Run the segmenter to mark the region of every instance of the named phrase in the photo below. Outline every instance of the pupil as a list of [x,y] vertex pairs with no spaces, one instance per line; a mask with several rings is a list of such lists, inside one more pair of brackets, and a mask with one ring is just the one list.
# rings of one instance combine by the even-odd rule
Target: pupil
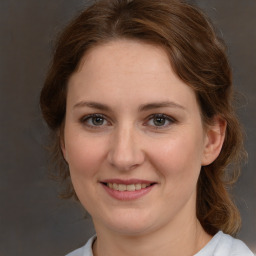
[[99,117],[94,117],[93,120],[92,119],[94,125],[102,125],[103,123],[103,118]]
[[158,117],[154,119],[154,123],[156,126],[160,126],[165,124],[165,118],[161,117]]

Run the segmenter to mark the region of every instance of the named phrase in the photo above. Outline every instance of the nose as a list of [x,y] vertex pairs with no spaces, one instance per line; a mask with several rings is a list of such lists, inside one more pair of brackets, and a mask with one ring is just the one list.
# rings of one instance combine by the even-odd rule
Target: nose
[[133,169],[139,166],[143,163],[145,159],[145,155],[142,149],[142,145],[138,131],[135,131],[135,128],[130,127],[125,127],[117,129],[113,134],[112,133],[109,150],[107,158],[109,163],[117,169],[121,171],[128,171]]

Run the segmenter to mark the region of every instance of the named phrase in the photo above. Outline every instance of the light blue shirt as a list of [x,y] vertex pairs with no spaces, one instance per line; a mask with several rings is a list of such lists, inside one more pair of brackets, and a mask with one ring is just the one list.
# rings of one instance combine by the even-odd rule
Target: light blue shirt
[[[208,244],[197,253],[193,256],[254,256],[254,255],[246,245],[240,240],[234,238],[229,235],[225,234],[221,231],[219,231],[210,241]],[[89,239],[87,243],[82,247],[66,255],[67,256],[93,256],[92,249],[92,245],[94,241],[96,238],[96,236],[93,236],[93,237]]]

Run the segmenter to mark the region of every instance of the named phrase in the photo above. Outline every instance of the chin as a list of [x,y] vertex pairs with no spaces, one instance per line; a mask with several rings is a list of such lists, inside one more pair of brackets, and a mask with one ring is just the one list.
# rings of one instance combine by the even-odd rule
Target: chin
[[149,232],[150,232],[150,228],[149,225],[135,225],[130,223],[130,226],[128,223],[128,225],[121,223],[119,224],[121,225],[117,225],[117,223],[115,223],[115,226],[112,226],[112,230],[121,235],[130,236],[137,236],[144,235]]
[[152,218],[152,214],[148,213],[142,213],[134,212],[128,211],[130,212],[120,212],[117,214],[112,214],[106,222],[106,226],[113,231],[124,235],[131,236],[135,236],[145,234],[151,230],[153,225],[157,222]]

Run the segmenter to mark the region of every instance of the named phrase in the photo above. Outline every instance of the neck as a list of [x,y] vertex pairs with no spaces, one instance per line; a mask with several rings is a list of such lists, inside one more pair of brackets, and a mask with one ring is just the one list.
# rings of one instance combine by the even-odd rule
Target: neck
[[188,219],[184,224],[184,220],[180,225],[170,223],[163,228],[141,235],[136,235],[130,236],[126,234],[121,234],[101,229],[99,233],[97,230],[97,225],[95,225],[97,233],[97,239],[93,247],[94,256],[106,256],[121,255],[125,256],[144,255],[151,256],[156,255],[167,256],[177,256],[181,255],[186,256],[192,256],[205,246],[210,240],[211,236],[206,233],[195,216],[193,219]]

